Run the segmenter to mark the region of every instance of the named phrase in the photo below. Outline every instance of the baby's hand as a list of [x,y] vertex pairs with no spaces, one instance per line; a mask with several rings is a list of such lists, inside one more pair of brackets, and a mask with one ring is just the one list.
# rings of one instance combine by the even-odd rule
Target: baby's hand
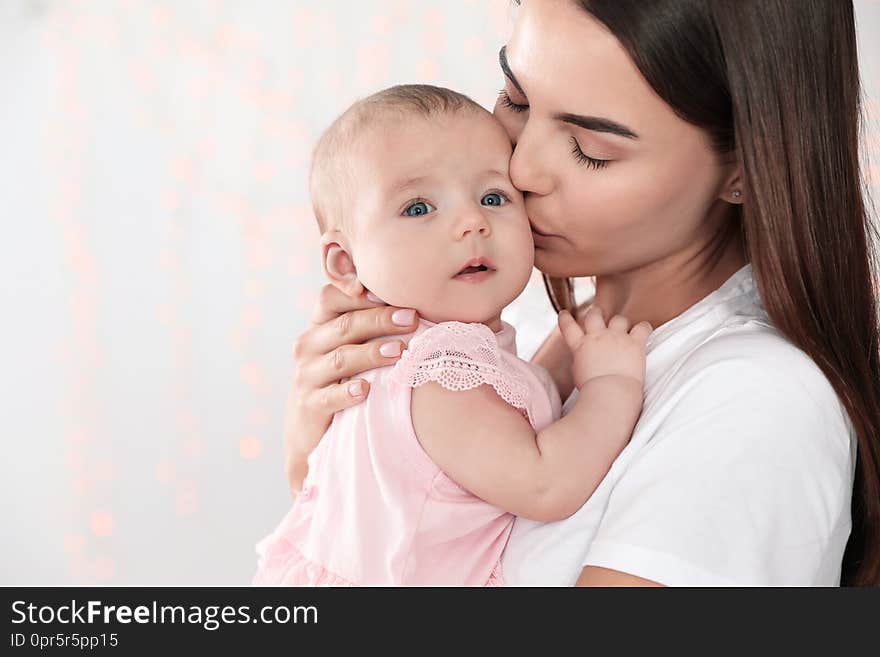
[[569,312],[564,310],[559,313],[558,319],[561,332],[573,355],[572,375],[575,384],[579,390],[591,379],[611,375],[629,377],[644,385],[646,340],[653,330],[649,323],[644,321],[629,329],[629,320],[619,315],[613,317],[606,326],[601,309],[595,306],[585,314],[583,330]]

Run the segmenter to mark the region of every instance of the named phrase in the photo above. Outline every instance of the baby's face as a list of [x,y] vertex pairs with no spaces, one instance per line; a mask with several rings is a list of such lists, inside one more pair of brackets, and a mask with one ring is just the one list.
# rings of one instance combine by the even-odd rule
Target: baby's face
[[[490,114],[466,112],[438,118],[408,120],[363,139],[356,155],[359,178],[352,214],[353,260],[361,284],[392,306],[415,308],[428,321],[490,322],[524,290],[533,269],[534,245],[521,193],[511,184],[507,170],[512,150],[505,130]],[[483,258],[491,269],[482,273],[458,275],[470,260]]]

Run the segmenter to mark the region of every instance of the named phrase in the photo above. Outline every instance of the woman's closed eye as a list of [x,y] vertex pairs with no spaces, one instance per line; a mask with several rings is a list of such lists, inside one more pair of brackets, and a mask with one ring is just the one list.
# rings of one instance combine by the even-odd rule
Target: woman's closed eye
[[416,217],[425,215],[436,210],[436,208],[427,201],[419,199],[414,199],[405,206],[402,212],[403,215],[412,217]]
[[[601,169],[606,167],[610,161],[591,157],[585,154],[581,149],[579,144],[575,138],[571,136],[571,141],[573,145],[572,152],[579,164],[595,169]],[[529,105],[516,103],[511,99],[508,90],[503,87],[499,93],[499,98],[501,105],[516,113],[522,113],[529,109]]]
[[599,169],[605,168],[609,164],[610,160],[606,160],[594,158],[587,155],[582,151],[576,138],[572,136],[570,139],[573,145],[572,153],[579,164],[586,166],[590,168]]
[[502,105],[514,112],[519,113],[525,112],[530,107],[526,104],[520,104],[513,102],[507,90],[502,88],[499,93],[499,99]]

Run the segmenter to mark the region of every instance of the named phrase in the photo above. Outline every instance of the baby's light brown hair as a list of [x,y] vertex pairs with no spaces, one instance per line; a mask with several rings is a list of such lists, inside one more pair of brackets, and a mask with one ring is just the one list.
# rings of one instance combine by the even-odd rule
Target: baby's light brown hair
[[[309,184],[313,209],[321,235],[330,230],[343,230],[346,222],[346,209],[350,206],[348,197],[355,186],[356,173],[350,163],[351,148],[367,130],[381,127],[399,125],[401,121],[413,117],[429,118],[457,113],[466,110],[488,113],[486,109],[465,95],[447,88],[420,84],[408,84],[392,86],[357,101],[340,115],[321,136],[313,152]],[[382,154],[377,152],[376,157],[381,158]]]

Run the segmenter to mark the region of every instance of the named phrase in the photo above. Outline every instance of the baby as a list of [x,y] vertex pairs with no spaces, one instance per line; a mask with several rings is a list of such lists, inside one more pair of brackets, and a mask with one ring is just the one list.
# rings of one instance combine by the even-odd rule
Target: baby
[[320,227],[324,272],[332,283],[352,297],[369,291],[391,305],[417,309],[421,320],[399,362],[361,374],[371,385],[367,400],[338,414],[309,460],[308,475],[296,502],[276,530],[257,545],[259,559],[254,584],[327,585],[501,585],[499,561],[515,516],[550,522],[570,516],[589,498],[629,439],[642,407],[646,341],[651,328],[644,322],[628,332],[615,323],[607,327],[599,309],[589,311],[583,328],[564,310],[559,317],[560,328],[573,354],[573,377],[579,393],[571,412],[560,420],[560,397],[547,371],[516,356],[514,328],[501,320],[501,310],[523,292],[533,269],[534,247],[521,193],[510,182],[508,167],[512,152],[507,133],[489,112],[459,93],[422,84],[389,88],[354,104],[323,135],[315,151],[311,179],[313,206]]

